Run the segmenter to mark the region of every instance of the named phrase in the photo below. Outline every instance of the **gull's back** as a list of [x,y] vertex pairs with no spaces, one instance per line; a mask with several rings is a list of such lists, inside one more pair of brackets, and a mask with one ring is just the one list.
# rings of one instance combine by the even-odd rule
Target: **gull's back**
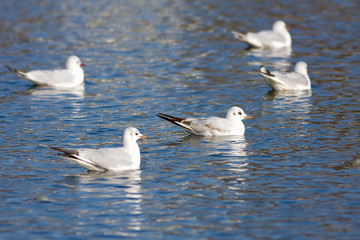
[[94,164],[98,165],[103,168],[110,170],[130,169],[134,169],[133,156],[123,148],[119,147],[120,148],[112,148],[90,149],[78,149],[78,155],[82,158],[88,159],[94,163]]
[[36,84],[43,85],[62,86],[66,86],[73,83],[76,79],[76,77],[73,73],[66,69],[61,69],[57,70],[37,70],[31,71],[26,74],[27,75],[27,79],[31,81]]

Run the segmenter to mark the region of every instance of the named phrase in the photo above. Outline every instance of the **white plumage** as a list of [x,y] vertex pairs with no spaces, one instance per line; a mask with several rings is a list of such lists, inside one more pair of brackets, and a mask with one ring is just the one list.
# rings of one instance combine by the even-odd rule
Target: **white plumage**
[[141,160],[139,147],[136,141],[141,138],[147,138],[147,136],[141,134],[138,129],[133,127],[129,127],[124,131],[123,140],[123,146],[118,148],[87,149],[70,150],[56,147],[50,147],[53,149],[61,152],[64,154],[62,156],[90,170],[99,171],[105,171],[109,170],[114,171],[131,170],[140,168]]
[[278,19],[273,25],[272,30],[265,30],[255,33],[251,32],[245,33],[241,33],[234,31],[232,32],[235,37],[240,40],[247,43],[252,47],[257,48],[272,48],[291,47],[292,41],[291,36],[288,30],[284,21]]
[[84,73],[82,67],[84,65],[77,56],[70,56],[67,60],[66,65],[66,69],[46,70],[35,70],[28,72],[23,72],[11,67],[6,66],[10,71],[15,73],[20,76],[32,82],[37,85],[45,85],[50,86],[56,88],[73,88],[83,84],[84,80]]
[[181,127],[192,134],[204,136],[244,135],[245,127],[242,120],[246,118],[253,119],[253,117],[246,115],[244,111],[240,107],[234,106],[229,109],[227,113],[226,118],[213,117],[207,118],[181,118],[159,113],[158,116],[168,121]]
[[306,90],[311,89],[311,82],[308,73],[307,64],[304,62],[298,62],[295,66],[295,71],[290,73],[283,73],[275,71],[271,72],[262,65],[260,69],[260,73],[263,77],[269,86],[275,90]]

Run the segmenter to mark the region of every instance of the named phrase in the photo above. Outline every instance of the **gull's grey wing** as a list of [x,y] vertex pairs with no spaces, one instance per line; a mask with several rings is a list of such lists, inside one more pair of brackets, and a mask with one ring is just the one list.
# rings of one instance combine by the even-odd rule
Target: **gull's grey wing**
[[233,123],[229,122],[228,120],[224,118],[215,117],[212,117],[208,118],[194,119],[190,122],[190,126],[195,134],[206,135],[214,135],[223,134],[227,132],[231,131],[234,126]]
[[58,83],[63,83],[70,82],[74,81],[75,77],[71,72],[65,69],[61,69],[59,70],[36,70],[26,73],[26,78],[31,81],[37,84],[43,85],[55,85]]
[[285,40],[281,35],[275,32],[270,30],[265,30],[267,31],[263,31],[256,33],[248,33],[249,38],[255,38],[259,41],[264,45],[269,46],[273,45],[273,42],[284,42]]
[[113,169],[120,165],[120,166],[125,167],[133,165],[131,159],[132,157],[125,149],[121,148],[102,148],[100,149],[79,149],[78,152],[78,156],[81,158],[88,159],[97,166],[107,169]]
[[276,78],[284,84],[290,87],[295,87],[301,85],[307,85],[308,81],[306,77],[299,73],[294,72],[290,73],[285,73],[273,72]]

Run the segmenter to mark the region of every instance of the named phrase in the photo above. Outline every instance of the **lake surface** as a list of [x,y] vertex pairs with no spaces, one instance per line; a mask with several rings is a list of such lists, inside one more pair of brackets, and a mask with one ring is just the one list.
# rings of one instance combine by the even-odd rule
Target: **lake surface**
[[[218,1],[213,0],[105,1],[73,1],[30,0],[26,1],[1,1],[0,6],[0,64],[24,70],[63,68],[68,55],[77,55],[85,64],[85,90],[64,91],[35,86],[2,68],[0,72],[0,131],[1,137],[0,198],[0,239],[7,239],[324,239],[360,239],[359,143],[360,139],[360,85],[359,16],[360,6],[356,0],[312,1]],[[142,169],[117,173],[94,173],[63,159],[44,145],[74,148],[120,146],[123,130],[131,124],[151,138],[139,141],[142,154]],[[244,137],[220,137],[208,138],[193,136],[157,117],[158,112],[179,116],[223,116],[233,104],[240,107],[256,120],[245,120],[246,132]],[[246,51],[246,45],[233,37],[231,31],[257,31],[270,28],[276,19],[284,19],[291,29],[293,48],[282,51]],[[291,71],[298,60],[308,62],[312,84],[312,91],[275,93],[270,90],[256,70],[263,64],[272,70]]]

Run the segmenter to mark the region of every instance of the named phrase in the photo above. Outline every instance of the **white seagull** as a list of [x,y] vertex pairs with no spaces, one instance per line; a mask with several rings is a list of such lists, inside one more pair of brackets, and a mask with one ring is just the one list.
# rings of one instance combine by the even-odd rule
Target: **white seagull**
[[85,66],[80,60],[77,56],[70,56],[67,60],[66,65],[66,69],[44,70],[35,70],[28,72],[23,72],[13,68],[6,66],[10,71],[15,73],[21,77],[23,77],[37,85],[45,85],[50,86],[56,88],[73,88],[83,84],[84,80],[84,70],[80,67]]
[[295,66],[295,71],[290,73],[282,73],[277,71],[271,72],[261,65],[259,72],[263,77],[269,86],[275,90],[281,91],[282,90],[306,90],[311,89],[311,82],[308,73],[307,64],[304,62],[298,62]]
[[50,147],[53,149],[61,152],[64,154],[62,156],[90,170],[99,171],[118,171],[139,169],[141,164],[140,151],[139,147],[136,141],[141,138],[147,138],[147,136],[141,134],[138,129],[133,127],[129,127],[125,129],[123,136],[123,147],[113,148],[89,149],[70,150],[57,147]]
[[237,135],[244,135],[245,127],[242,121],[244,118],[253,119],[253,117],[246,115],[244,111],[240,107],[234,106],[229,109],[227,113],[226,118],[213,117],[207,118],[183,118],[175,117],[160,113],[158,115],[159,117],[164,119],[183,128],[187,131],[193,134],[203,136],[214,136]]
[[289,28],[287,28],[285,22],[281,20],[277,20],[273,25],[273,30],[264,30],[256,33],[250,32],[244,34],[232,30],[233,35],[238,39],[249,44],[250,47],[259,48],[274,48],[291,47],[292,41],[291,36],[289,32]]

